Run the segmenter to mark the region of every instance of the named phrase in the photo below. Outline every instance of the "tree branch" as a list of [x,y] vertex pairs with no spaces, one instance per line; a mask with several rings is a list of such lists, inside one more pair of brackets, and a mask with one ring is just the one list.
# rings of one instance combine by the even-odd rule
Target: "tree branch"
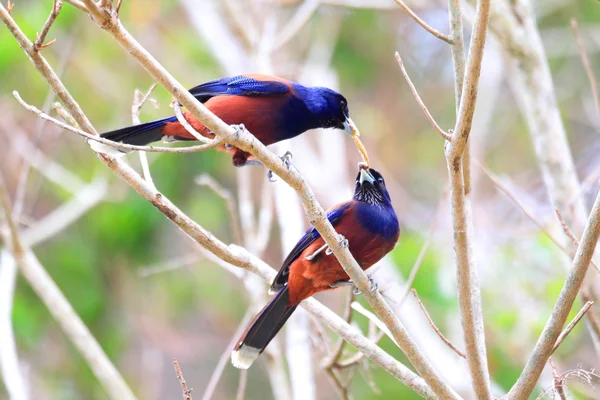
[[174,368],[176,372],[176,374],[181,386],[184,400],[192,400],[192,398],[191,393],[192,389],[188,389],[186,382],[184,378],[180,367],[178,362],[174,357],[173,362]]
[[108,358],[98,343],[81,320],[55,283],[33,253],[26,244],[22,242],[21,237],[13,220],[5,185],[0,175],[0,201],[10,230],[10,250],[20,268],[23,275],[57,321],[65,333],[86,360],[91,369],[109,394],[110,398],[132,400],[136,398],[117,370]]
[[[490,0],[478,0],[465,75],[457,118],[452,140],[446,147],[446,155],[450,181],[450,185],[455,254],[457,269],[458,295],[460,312],[466,347],[467,360],[472,380],[472,385],[478,399],[491,399],[490,379],[488,370],[478,273],[473,257],[472,245],[473,231],[470,198],[465,182],[464,172],[469,172],[468,168],[463,169],[463,157],[471,129],[476,102],[482,61],[490,10]],[[466,162],[470,161],[467,157]]]
[[[351,279],[363,293],[371,306],[388,326],[404,353],[436,394],[443,398],[458,398],[456,394],[441,378],[417,347],[404,327],[378,292],[370,292],[370,285],[368,279],[347,248],[340,245],[338,236],[328,220],[322,208],[317,202],[313,192],[304,179],[295,169],[287,167],[281,159],[269,151],[255,137],[244,130],[232,128],[224,123],[199,102],[142,47],[125,29],[121,24],[116,13],[102,9],[91,0],[84,1],[97,24],[111,34],[115,40],[147,70],[153,78],[169,91],[189,112],[220,138],[240,149],[248,152],[279,176],[298,192],[309,221],[321,235]],[[104,163],[116,169],[117,165],[110,157],[100,156]],[[153,200],[153,204],[161,210],[162,204]]]
[[464,352],[459,349],[449,340],[445,337],[437,327],[427,311],[421,300],[418,295],[417,291],[414,289],[411,290],[420,307],[427,319],[431,327],[445,344],[446,344],[457,354],[461,357],[465,359],[467,358]]
[[424,21],[415,13],[401,0],[394,0],[410,17],[420,25],[427,31],[437,38],[442,40],[451,45],[454,44],[452,39],[446,35],[443,34],[429,25]]
[[582,308],[567,327],[562,331],[557,340],[552,350],[552,354],[557,350],[560,345],[573,329],[589,310],[594,303],[593,301],[588,301]]
[[34,51],[38,52],[38,51],[51,45],[57,40],[55,39],[45,44],[44,43],[45,39],[48,33],[50,28],[59,14],[62,7],[62,0],[54,0],[52,10],[40,33],[38,34],[35,42],[33,46]]
[[507,395],[507,400],[526,399],[534,388],[545,365],[551,354],[563,327],[569,312],[580,289],[586,274],[600,234],[600,192],[594,204],[585,228],[571,268],[549,319],[522,373]]
[[425,115],[430,122],[434,128],[445,140],[450,141],[452,140],[452,135],[442,129],[437,123],[422,100],[418,93],[407,72],[404,66],[404,64],[398,52],[396,52],[395,55],[398,64],[404,77],[408,84],[417,102],[420,106]]

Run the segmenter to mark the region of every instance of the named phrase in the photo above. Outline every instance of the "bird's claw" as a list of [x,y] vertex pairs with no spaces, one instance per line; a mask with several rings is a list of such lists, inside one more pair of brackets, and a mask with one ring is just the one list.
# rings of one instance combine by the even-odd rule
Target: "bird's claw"
[[[290,151],[286,151],[282,157],[280,157],[285,165],[289,170],[291,167],[291,161],[293,157],[293,155]],[[266,176],[269,182],[275,182],[277,179],[274,174],[272,170],[268,170],[266,174]]]
[[[330,247],[326,244],[325,244],[311,254],[306,256],[305,257],[306,260],[311,261],[319,254],[324,250],[326,255],[331,255],[333,252]],[[340,244],[340,248],[348,247],[349,243],[347,239],[342,235],[338,235],[338,243]]]
[[290,151],[286,151],[282,157],[281,158],[284,163],[288,169],[291,167],[291,161],[293,157],[293,155]]
[[233,129],[236,134],[238,134],[243,131],[246,130],[245,126],[242,122],[241,124],[236,124],[230,125]]
[[277,181],[277,177],[276,179],[275,175],[271,169],[267,170],[266,176],[269,182],[275,182]]
[[[370,290],[371,293],[375,292],[378,288],[378,284],[370,277],[368,278],[370,286],[371,287]],[[357,296],[363,293],[361,290],[359,290],[357,286],[354,286],[353,290],[353,294],[356,296]]]

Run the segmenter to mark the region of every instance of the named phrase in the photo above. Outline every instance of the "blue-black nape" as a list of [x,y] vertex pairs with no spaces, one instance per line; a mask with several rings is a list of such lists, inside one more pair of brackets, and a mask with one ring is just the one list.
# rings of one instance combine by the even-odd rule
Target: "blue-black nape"
[[299,84],[295,84],[294,89],[300,99],[301,98],[314,119],[316,127],[325,128],[333,128],[344,129],[344,123],[349,117],[348,103],[344,96],[334,90],[324,87],[306,87]]

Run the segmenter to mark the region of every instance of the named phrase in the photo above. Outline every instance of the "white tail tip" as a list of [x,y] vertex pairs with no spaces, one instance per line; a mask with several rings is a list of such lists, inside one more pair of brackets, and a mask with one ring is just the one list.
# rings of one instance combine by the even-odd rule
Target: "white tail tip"
[[126,153],[116,148],[93,140],[88,140],[88,143],[92,149],[96,152],[103,153],[112,157],[121,157],[125,155]]
[[233,351],[231,357],[231,361],[234,367],[241,369],[248,369],[252,364],[256,360],[260,354],[261,350],[248,346],[242,344],[238,349]]

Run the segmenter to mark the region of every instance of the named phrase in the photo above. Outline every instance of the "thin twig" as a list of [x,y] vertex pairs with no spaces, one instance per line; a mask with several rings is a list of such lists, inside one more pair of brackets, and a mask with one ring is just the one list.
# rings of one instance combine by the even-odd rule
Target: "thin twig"
[[600,235],[600,192],[593,206],[570,270],[551,314],[522,373],[515,384],[508,393],[507,399],[525,399],[534,388],[544,367],[552,352],[566,320],[583,282]]
[[419,17],[401,0],[394,0],[407,14],[427,31],[436,37],[442,40],[451,45],[454,43],[451,38],[435,29],[429,25]]
[[248,370],[246,369],[241,369],[240,371],[240,375],[239,379],[238,388],[236,396],[236,400],[243,400],[245,396],[245,391],[247,383],[247,376]]
[[398,64],[404,77],[408,84],[416,100],[420,106],[424,113],[427,118],[430,122],[434,128],[444,139],[448,141],[452,141],[452,135],[442,129],[437,123],[433,117],[430,113],[428,109],[419,95],[406,70],[403,62],[398,52],[396,52],[395,55]]
[[253,314],[251,309],[248,309],[245,314],[233,335],[232,338],[226,347],[218,361],[201,400],[210,400],[212,397],[224,370],[230,358],[231,353],[238,340],[240,335],[243,333]]
[[577,238],[568,226],[560,211],[556,208],[555,207],[555,212],[560,222],[564,232],[567,237],[572,240],[576,247],[579,245],[579,241]]
[[231,192],[223,187],[215,178],[207,174],[202,174],[195,179],[195,181],[198,185],[205,186],[212,190],[216,194],[225,201],[230,219],[231,230],[236,244],[243,245],[243,240],[241,230],[241,225],[239,216],[237,212],[237,208],[235,200]]
[[22,242],[20,234],[12,218],[12,214],[3,180],[0,174],[0,201],[10,232],[10,249],[23,275],[57,321],[67,336],[86,360],[91,369],[102,384],[111,398],[132,400],[136,398],[122,377],[106,355],[96,340],[74,310],[71,305],[36,257],[26,244]]
[[172,106],[179,123],[185,128],[188,133],[189,133],[201,143],[207,144],[212,142],[217,139],[210,139],[205,137],[195,130],[182,113],[181,106],[176,99],[172,102]]
[[177,377],[180,383],[183,395],[183,399],[186,400],[192,400],[192,398],[191,393],[193,389],[192,388],[188,389],[186,382],[184,378],[179,364],[177,360],[174,357],[173,362],[174,368],[176,372]]
[[[327,219],[324,211],[317,202],[311,189],[295,169],[288,169],[281,159],[267,150],[255,137],[242,130],[236,130],[225,124],[200,103],[155,60],[122,26],[115,15],[103,12],[92,0],[86,0],[85,4],[96,21],[103,27],[150,72],[153,77],[166,88],[197,118],[207,127],[237,147],[252,154],[300,193],[309,220],[321,234],[352,279],[379,314],[383,315],[403,344],[403,351],[416,368],[426,379],[421,378],[386,353],[371,344],[328,309],[321,306],[312,298],[301,305],[326,323],[359,350],[367,352],[368,356],[424,398],[433,398],[437,392],[443,398],[458,398],[455,392],[444,383],[415,345],[403,326],[396,320],[391,310],[377,292],[368,293],[370,286],[367,277],[346,248],[336,246],[337,234]],[[129,167],[121,161],[99,154],[99,159],[126,181],[141,195],[147,199],[195,240],[225,261],[261,274],[264,279],[270,280],[276,272],[244,250],[234,246],[227,246],[192,221],[161,194],[150,187]],[[40,68],[40,72],[45,76],[55,91],[60,92],[68,109],[82,127],[86,120],[79,118],[84,114],[51,69]],[[27,48],[27,40],[0,4],[0,17],[11,27],[11,31],[23,48]],[[41,62],[47,64],[45,60],[31,57],[35,65]],[[86,131],[95,132],[91,126],[85,125]]]
[[564,380],[557,370],[551,358],[548,361],[550,366],[553,379],[553,387],[555,392],[558,396],[559,400],[566,400],[566,397],[564,389]]
[[[132,116],[132,122],[135,126],[141,124],[140,115],[141,109],[157,85],[158,84],[154,83],[150,87],[144,96],[140,98],[141,92],[137,88],[134,92],[134,99],[133,99],[131,112]],[[146,181],[151,185],[155,186],[151,173],[146,153],[140,150],[139,156],[143,174]]]
[[272,52],[278,50],[291,40],[308,22],[320,5],[320,0],[305,0],[298,8],[292,18],[288,22],[280,33],[275,37],[277,37],[270,50]]
[[418,272],[425,258],[425,256],[432,242],[434,233],[437,227],[440,215],[444,204],[447,199],[447,186],[446,186],[439,201],[432,221],[425,241],[422,246],[405,284],[405,289],[398,302],[397,309],[400,309],[402,305],[405,301],[409,294]]
[[[573,254],[556,238],[544,227],[544,225],[535,218],[506,186],[486,168],[483,165],[476,161],[482,171],[492,182],[497,188],[513,201],[513,202],[523,213],[530,220],[566,255],[573,259]],[[600,273],[600,269],[592,260],[591,262],[595,269]]]
[[422,302],[417,293],[416,289],[412,289],[412,292],[421,309],[426,317],[431,327],[436,333],[444,343],[445,343],[457,354],[461,357],[465,359],[467,358],[464,352],[459,349],[449,340],[444,336],[431,318],[425,307]]
[[[325,358],[321,364],[323,369],[327,370],[331,370],[334,366],[339,360],[342,354],[343,347],[345,343],[343,340],[339,340],[334,349],[329,356]],[[344,320],[349,323],[351,319],[352,315],[352,305],[355,296],[353,290],[349,290],[347,295],[346,300],[344,307]]]
[[62,0],[54,0],[52,10],[41,31],[38,35],[33,47],[36,52],[53,44],[57,40],[55,39],[45,44],[44,43],[45,40],[50,28],[56,19],[62,7]]
[[20,104],[29,111],[37,115],[43,119],[49,121],[62,128],[91,140],[119,149],[152,152],[179,153],[188,153],[202,151],[220,146],[223,143],[217,139],[212,141],[208,144],[187,147],[175,148],[131,145],[112,141],[86,132],[66,124],[44,113],[36,107],[24,102],[17,91],[13,91],[13,94]]
[[600,116],[600,96],[598,92],[597,83],[594,75],[593,70],[580,34],[578,24],[575,19],[571,19],[571,25],[583,65],[587,75],[590,84],[593,97],[596,109]]
[[561,333],[558,338],[551,353],[554,353],[567,336],[573,329],[577,324],[590,309],[594,303],[593,301],[588,301],[581,309],[573,319],[568,325]]
[[[382,317],[406,356],[435,393],[440,397],[454,399],[458,398],[456,392],[445,382],[418,348],[406,329],[378,291],[371,292],[368,277],[353,257],[348,248],[339,244],[339,237],[326,217],[324,210],[318,203],[311,188],[296,170],[287,166],[280,157],[269,151],[259,140],[244,129],[236,129],[226,124],[204,106],[180,83],[144,48],[133,37],[123,26],[116,16],[106,12],[92,0],[84,0],[86,5],[96,23],[109,34],[133,57],[196,118],[200,120],[209,130],[227,142],[242,150],[250,153],[297,191],[306,213],[307,218],[320,234],[351,279],[363,293],[370,306]],[[100,156],[104,163],[113,168],[117,168],[112,159]]]

